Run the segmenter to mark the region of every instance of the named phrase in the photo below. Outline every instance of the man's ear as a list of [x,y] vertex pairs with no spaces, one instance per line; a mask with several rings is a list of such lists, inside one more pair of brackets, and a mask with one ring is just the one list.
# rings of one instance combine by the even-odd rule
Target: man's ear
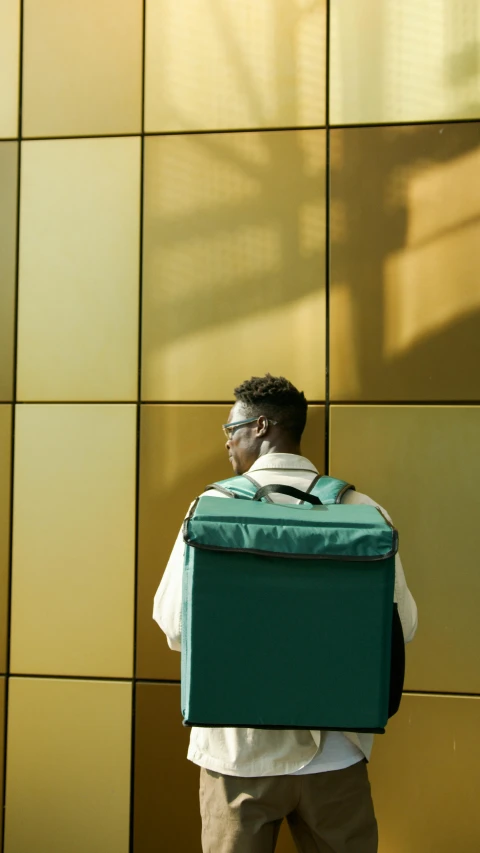
[[257,436],[260,437],[266,434],[268,427],[268,419],[264,416],[259,416],[257,424]]

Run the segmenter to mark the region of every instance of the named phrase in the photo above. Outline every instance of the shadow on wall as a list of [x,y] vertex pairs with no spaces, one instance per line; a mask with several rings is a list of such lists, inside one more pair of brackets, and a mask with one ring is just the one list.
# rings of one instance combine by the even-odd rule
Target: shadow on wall
[[[480,196],[477,189],[480,160],[480,123],[339,129],[332,132],[332,171],[331,230],[332,234],[331,389],[333,400],[406,401],[479,399],[480,379],[475,365],[480,357]],[[480,11],[476,0],[446,0],[427,10],[409,2],[406,9],[388,0],[372,31],[358,30],[355,44],[340,44],[339,75],[347,74],[352,55],[367,62],[361,73],[368,82],[368,106],[375,104],[378,115],[411,115],[420,120],[441,115],[469,117],[480,116],[480,46],[479,41]],[[342,93],[346,115],[358,109],[366,90],[353,85]],[[355,38],[345,19],[342,29]]]
[[[146,263],[146,396],[151,399],[229,399],[233,382],[265,369],[289,374],[314,399],[322,398],[324,299],[323,276],[324,262],[323,131],[308,131],[156,139],[151,142],[157,185],[146,189],[152,205],[162,207],[149,215]],[[480,123],[337,129],[331,133],[332,197],[331,201],[332,275],[331,346],[333,399],[406,400],[474,399],[479,396],[480,380],[474,364],[480,355],[480,203],[477,189],[480,166]]]
[[332,364],[332,398],[360,400],[409,400],[476,399],[480,392],[478,365],[480,354],[480,196],[477,189],[480,164],[480,123],[381,128],[339,129],[332,132],[332,308],[331,316]]
[[[317,162],[323,158],[322,141],[316,134],[278,132],[261,134],[199,135],[193,139],[157,140],[162,172],[162,212],[149,226],[156,234],[155,244],[160,248],[157,264],[165,284],[177,282],[175,287],[164,286],[154,321],[164,326],[162,340],[166,343],[204,331],[209,335],[220,323],[229,326],[245,316],[252,318],[287,303],[300,300],[318,286],[319,253],[308,254],[308,243],[323,243],[323,234],[315,235],[315,226],[321,229],[325,217],[309,222],[305,208],[319,205],[319,188],[311,178],[319,177]],[[163,167],[175,180],[171,197]],[[297,274],[294,282],[283,273],[294,270]],[[315,161],[313,170],[309,168],[309,153]]]
[[144,399],[230,400],[233,385],[255,372],[286,372],[303,386],[311,399],[323,399],[325,194],[324,185],[325,131],[242,133],[151,138],[147,141],[146,182],[144,321]]
[[[232,386],[249,374],[267,371],[287,373],[313,400],[324,397],[325,135],[323,130],[287,131],[148,137],[146,152],[143,400],[229,400]],[[332,129],[331,391],[333,400],[466,400],[478,397],[480,383],[473,366],[479,355],[480,261],[477,245],[480,209],[475,189],[480,161],[480,123]],[[479,111],[476,27],[478,12],[469,0],[445,3],[437,13],[401,21],[400,33],[393,32],[398,10],[384,15],[377,28],[381,45],[371,62],[372,87],[367,92],[379,108],[390,97],[420,113],[440,93],[439,111],[472,115]],[[254,59],[220,16],[216,22],[233,58],[228,67],[259,124],[275,125],[284,92],[273,93],[263,102],[253,84]],[[281,57],[285,39],[278,36],[278,16],[271,8],[271,53],[278,81],[284,68],[295,69],[295,57],[309,57],[304,17],[312,12],[309,4],[299,4],[291,22],[290,57]],[[301,104],[309,74],[299,67],[287,82],[293,104]],[[428,24],[433,28],[430,54],[417,51]],[[188,126],[187,117],[177,115],[179,126]],[[418,75],[418,91],[411,81]]]
[[[290,132],[239,132],[152,137],[146,138],[143,351],[143,400],[230,400],[233,386],[250,374],[268,371],[286,373],[316,401],[324,398],[325,302],[325,130]],[[197,126],[199,102],[205,106],[207,126],[221,127],[227,112],[231,127],[267,127],[324,124],[324,88],[316,84],[323,71],[318,58],[325,22],[325,0],[271,2],[264,4],[245,3],[243,9],[215,2],[201,25],[211,56],[193,31],[192,10],[184,28],[185,68],[178,68],[177,94],[167,86],[162,102],[173,127],[189,129]],[[164,32],[164,56],[171,56],[168,20]],[[314,106],[312,114],[305,113],[307,103]],[[199,67],[195,78],[193,60]]]

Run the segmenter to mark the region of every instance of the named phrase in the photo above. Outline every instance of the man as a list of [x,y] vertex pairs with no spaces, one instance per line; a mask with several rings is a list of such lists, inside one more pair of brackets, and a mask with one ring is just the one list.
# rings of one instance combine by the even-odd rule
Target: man
[[[273,853],[282,820],[286,816],[299,853],[377,853],[377,828],[371,797],[366,764],[372,749],[373,735],[331,731],[271,730],[239,728],[192,728],[188,758],[201,767],[200,802],[202,821],[202,845],[204,853]],[[301,455],[300,441],[306,423],[307,403],[305,397],[286,378],[267,376],[253,377],[235,389],[236,400],[224,429],[227,436],[226,448],[235,474],[249,473],[260,485],[280,483],[306,491],[318,473],[314,465]],[[169,645],[174,650],[181,649],[181,596],[184,544],[180,531],[154,602],[154,618],[166,634]],[[396,561],[395,595],[406,643],[413,639],[417,624],[416,605],[407,587],[399,556]],[[342,503],[376,505],[370,498],[350,489],[343,496]],[[288,496],[274,495],[279,502],[297,502]],[[292,636],[292,642],[301,646],[302,637]],[[212,496],[229,498],[216,491],[209,491]]]

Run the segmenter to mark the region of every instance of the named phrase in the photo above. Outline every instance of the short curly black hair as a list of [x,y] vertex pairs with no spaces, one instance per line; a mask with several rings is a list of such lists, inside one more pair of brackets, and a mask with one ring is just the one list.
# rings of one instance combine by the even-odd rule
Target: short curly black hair
[[235,398],[244,405],[249,415],[263,414],[278,422],[281,427],[296,441],[300,441],[306,424],[308,403],[303,392],[299,391],[290,381],[283,377],[275,377],[268,373],[262,377],[252,377],[234,389]]

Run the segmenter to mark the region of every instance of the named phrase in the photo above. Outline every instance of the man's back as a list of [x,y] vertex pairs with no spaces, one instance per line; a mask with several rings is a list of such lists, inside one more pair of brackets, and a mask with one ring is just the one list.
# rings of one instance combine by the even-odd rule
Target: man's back
[[[221,773],[240,776],[258,776],[318,772],[341,769],[365,757],[369,758],[373,742],[373,735],[365,734],[287,730],[276,731],[257,729],[192,728],[188,758],[199,765]],[[155,600],[154,617],[166,634],[171,647],[179,650],[181,637],[181,585],[184,549],[183,536],[180,532]],[[272,453],[260,457],[247,473],[261,486],[275,483],[292,486],[306,492],[319,473],[311,461],[296,454]],[[414,634],[416,623],[416,607],[406,585],[400,558],[396,559],[396,596],[405,639],[407,643]],[[373,500],[350,489],[343,497],[342,503],[374,504]],[[271,495],[273,501],[280,503],[297,503],[298,501],[286,495]],[[212,490],[204,493],[223,499],[230,499],[220,492]],[[291,641],[301,647],[302,637],[292,633]]]

